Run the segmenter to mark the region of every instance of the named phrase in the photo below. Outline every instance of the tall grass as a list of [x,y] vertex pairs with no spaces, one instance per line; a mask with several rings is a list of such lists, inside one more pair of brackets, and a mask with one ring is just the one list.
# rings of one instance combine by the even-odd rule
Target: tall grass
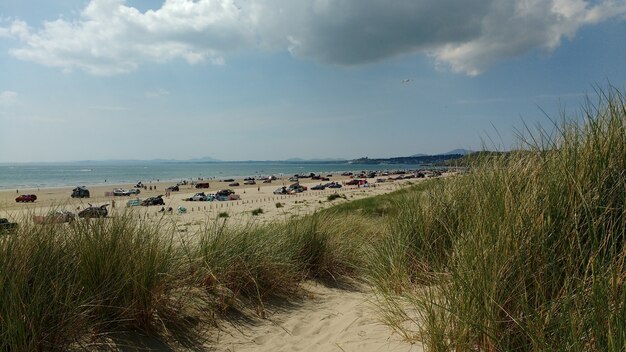
[[85,335],[98,335],[118,331],[138,331],[168,335],[187,327],[182,307],[193,300],[179,289],[187,284],[181,275],[184,253],[175,248],[173,239],[160,233],[157,225],[143,223],[122,215],[116,219],[81,221],[65,224],[34,225],[24,221],[17,232],[0,238],[0,351],[61,350],[83,341]]
[[439,183],[423,194],[403,197],[397,205],[401,212],[389,225],[390,234],[376,249],[369,276],[380,294],[382,307],[388,322],[407,337],[424,340],[431,350],[516,350],[621,351],[626,349],[625,231],[626,227],[626,114],[623,94],[611,89],[607,94],[601,93],[599,102],[585,108],[585,122],[564,121],[557,126],[557,135],[538,135],[527,139],[527,151],[492,157],[474,165],[469,175]]
[[304,280],[337,281],[357,277],[362,257],[364,242],[363,237],[370,235],[369,231],[354,232],[355,227],[348,227],[338,218],[320,214],[282,223],[275,223],[260,227],[252,223],[241,226],[229,226],[222,220],[207,223],[200,235],[200,239],[196,249],[197,267],[194,271],[200,276],[199,280],[212,299],[214,309],[221,311],[234,307],[239,308],[247,303],[252,303],[260,313],[264,315],[264,304],[268,299],[292,297],[298,293],[300,283]]

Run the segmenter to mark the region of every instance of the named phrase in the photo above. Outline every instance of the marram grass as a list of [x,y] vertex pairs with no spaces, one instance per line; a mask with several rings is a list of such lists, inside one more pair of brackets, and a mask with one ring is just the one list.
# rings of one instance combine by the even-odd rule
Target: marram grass
[[599,103],[586,108],[584,122],[565,121],[556,126],[558,133],[553,136],[542,135],[528,141],[526,151],[490,158],[471,166],[471,174],[436,184],[422,194],[402,197],[396,207],[402,211],[389,221],[389,234],[375,249],[369,276],[378,293],[384,319],[408,338],[424,341],[428,350],[547,351],[622,351],[626,349],[626,209],[626,114],[623,95],[614,89],[607,94],[601,94]]

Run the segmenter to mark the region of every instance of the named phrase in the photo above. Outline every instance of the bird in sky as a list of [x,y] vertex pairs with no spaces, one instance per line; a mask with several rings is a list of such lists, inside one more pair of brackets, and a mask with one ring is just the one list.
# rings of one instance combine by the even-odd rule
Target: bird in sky
[[414,80],[410,79],[404,79],[403,78],[402,83],[406,84],[411,82]]

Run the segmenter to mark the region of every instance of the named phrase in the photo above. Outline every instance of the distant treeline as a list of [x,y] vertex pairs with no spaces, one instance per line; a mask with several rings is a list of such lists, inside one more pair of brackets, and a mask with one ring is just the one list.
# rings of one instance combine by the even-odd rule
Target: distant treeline
[[415,156],[404,157],[382,158],[371,159],[366,157],[352,160],[350,162],[353,164],[434,164],[441,163],[458,159],[464,156],[461,154],[447,154],[445,155],[437,155]]

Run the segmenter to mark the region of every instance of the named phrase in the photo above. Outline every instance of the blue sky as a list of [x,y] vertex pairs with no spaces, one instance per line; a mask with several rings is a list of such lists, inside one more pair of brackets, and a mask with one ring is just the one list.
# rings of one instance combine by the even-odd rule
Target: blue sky
[[224,160],[272,160],[292,158],[340,158],[405,156],[417,153],[435,154],[457,148],[480,149],[484,140],[489,148],[509,149],[516,146],[515,130],[527,125],[551,124],[542,111],[557,119],[562,112],[575,114],[596,85],[626,86],[626,1],[541,0],[509,1],[498,0],[302,0],[169,0],[165,1],[81,0],[0,0],[0,162],[173,158],[184,159],[208,156]]

